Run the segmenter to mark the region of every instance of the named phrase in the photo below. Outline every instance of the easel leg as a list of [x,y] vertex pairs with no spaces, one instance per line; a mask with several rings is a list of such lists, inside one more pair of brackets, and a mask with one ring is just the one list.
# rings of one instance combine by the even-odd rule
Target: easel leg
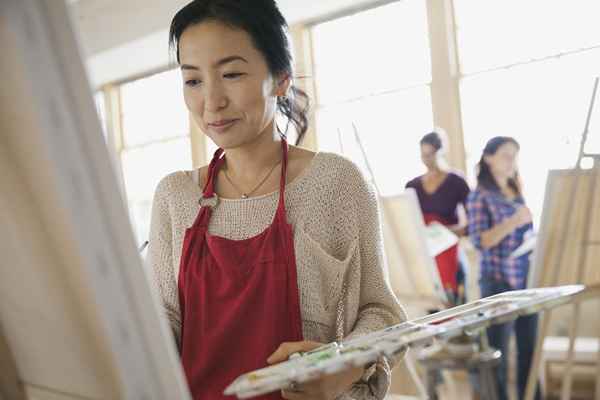
[[[429,400],[428,391],[428,386],[426,390],[426,388],[418,374],[415,365],[414,359],[410,350],[408,350],[404,360],[406,366],[419,394],[419,397],[424,400]],[[429,379],[428,375],[426,378]]]
[[534,354],[529,374],[525,396],[525,400],[533,400],[535,392],[536,386],[538,383],[538,378],[543,347],[544,340],[548,332],[551,315],[551,311],[540,312],[541,320],[541,328],[538,332]]
[[569,345],[565,368],[563,375],[563,379],[561,391],[561,400],[566,400],[570,399],[572,390],[572,375],[575,341],[577,336],[579,316],[580,314],[580,304],[578,301],[574,306],[574,312],[569,331]]
[[596,372],[595,387],[595,400],[600,400],[600,335],[598,338],[598,346],[597,359]]
[[427,378],[426,382],[427,392],[427,398],[430,400],[438,400],[437,390],[437,383],[438,371],[434,369],[428,369],[427,372]]
[[486,366],[480,369],[481,383],[480,383],[482,395],[482,398],[489,400],[498,400],[497,392],[498,393],[493,367]]

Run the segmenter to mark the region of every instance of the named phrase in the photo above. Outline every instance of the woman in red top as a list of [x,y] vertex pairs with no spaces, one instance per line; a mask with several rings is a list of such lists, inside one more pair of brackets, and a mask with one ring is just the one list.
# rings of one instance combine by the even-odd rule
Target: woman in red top
[[[465,206],[467,197],[470,191],[468,184],[462,176],[448,170],[443,159],[444,152],[443,137],[439,132],[431,132],[423,137],[420,142],[421,158],[427,169],[425,174],[414,179],[406,184],[406,188],[412,188],[416,191],[426,224],[436,221],[446,226],[458,236],[464,236],[466,232],[466,219]],[[464,257],[459,257],[459,246],[455,245],[438,255],[436,261],[442,282],[451,304],[462,304],[465,300],[465,290]]]

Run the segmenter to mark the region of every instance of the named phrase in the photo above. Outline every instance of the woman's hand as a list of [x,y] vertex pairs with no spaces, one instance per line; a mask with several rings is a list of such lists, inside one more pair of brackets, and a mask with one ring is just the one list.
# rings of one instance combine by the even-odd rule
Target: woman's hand
[[518,228],[524,225],[528,224],[532,222],[532,216],[531,212],[528,207],[523,205],[523,206],[518,207],[515,213],[511,218],[515,228]]
[[[312,381],[294,385],[293,388],[282,390],[282,397],[291,400],[332,400],[349,389],[353,383],[357,382],[362,376],[365,368],[355,367],[335,374],[325,375]],[[311,351],[323,345],[322,343],[307,341],[291,342],[282,343],[279,347],[267,360],[268,364],[273,364],[285,361],[294,353]]]
[[532,222],[532,216],[528,207],[524,205],[520,205],[516,210],[514,214],[507,218],[506,218],[500,223],[493,226],[488,230],[481,233],[481,246],[485,249],[489,249],[499,244],[505,237],[513,232],[518,228]]
[[459,239],[464,236],[466,236],[467,231],[467,227],[466,225],[462,225],[456,224],[457,225],[452,225],[447,227],[450,231],[456,235]]

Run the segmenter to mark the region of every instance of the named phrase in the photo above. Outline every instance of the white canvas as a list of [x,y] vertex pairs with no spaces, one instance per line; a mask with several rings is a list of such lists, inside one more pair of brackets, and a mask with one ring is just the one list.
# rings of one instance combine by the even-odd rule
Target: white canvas
[[600,231],[598,227],[600,223],[600,168],[584,170],[573,169],[565,170],[551,170],[547,179],[543,210],[529,277],[529,287],[541,287],[572,283],[591,285],[600,284],[600,269],[597,264],[600,257]]
[[149,272],[143,267],[104,142],[92,97],[65,5],[59,0],[3,0],[0,4],[0,75],[3,79],[0,94],[0,248],[0,368],[0,395],[12,399],[62,400],[73,399],[190,399],[172,338]]
[[426,226],[419,205],[417,195],[413,189],[407,189],[403,194],[380,198],[383,219],[382,217],[385,254],[388,268],[391,287],[402,304],[409,306],[415,305],[421,308],[425,307],[443,307],[447,301],[432,252],[427,242]]

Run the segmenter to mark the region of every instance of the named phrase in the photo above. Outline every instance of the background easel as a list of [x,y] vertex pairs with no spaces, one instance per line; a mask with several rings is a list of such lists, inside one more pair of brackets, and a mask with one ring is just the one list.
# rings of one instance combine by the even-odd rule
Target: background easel
[[[448,300],[442,286],[434,257],[430,254],[424,239],[425,232],[420,230],[425,228],[417,196],[413,193],[406,193],[399,196],[382,196],[366,152],[355,124],[352,123],[353,135],[368,174],[368,179],[374,187],[376,192],[382,217],[385,255],[388,266],[390,270],[386,272],[396,295],[402,301],[413,304],[423,313],[430,309],[437,308],[445,308]],[[344,149],[341,133],[338,129],[340,148]],[[402,221],[397,221],[399,216]]]
[[[406,193],[399,196],[382,197],[367,154],[360,138],[359,132],[353,122],[352,127],[354,140],[359,150],[370,181],[375,189],[379,203],[383,229],[385,256],[389,270],[385,272],[394,292],[401,302],[409,310],[409,317],[424,315],[431,309],[445,309],[447,304],[447,299],[441,283],[434,257],[430,255],[424,238],[424,232],[425,226],[416,194],[412,193]],[[404,359],[404,366],[411,378],[419,398],[428,399],[427,391],[419,375],[412,352],[409,351]],[[341,130],[337,129],[340,148],[343,154],[345,148]],[[401,375],[395,370],[395,376]]]
[[[564,284],[578,283],[587,285],[587,295],[581,297],[568,308],[572,307],[568,327],[569,345],[562,384],[561,400],[570,399],[572,390],[575,339],[578,336],[585,300],[600,298],[600,154],[585,153],[585,146],[588,138],[590,122],[594,108],[600,78],[596,78],[593,87],[592,96],[580,145],[577,162],[574,169],[550,171],[547,182],[540,231],[530,274],[529,287],[543,287]],[[552,317],[562,310],[553,310],[541,314],[537,341],[526,393],[526,400],[532,400],[539,373],[544,341],[549,333]],[[600,352],[599,350],[596,377],[595,399],[600,400]],[[582,169],[582,161],[585,157],[594,161],[591,169]],[[598,319],[599,315],[597,309],[586,317]]]

